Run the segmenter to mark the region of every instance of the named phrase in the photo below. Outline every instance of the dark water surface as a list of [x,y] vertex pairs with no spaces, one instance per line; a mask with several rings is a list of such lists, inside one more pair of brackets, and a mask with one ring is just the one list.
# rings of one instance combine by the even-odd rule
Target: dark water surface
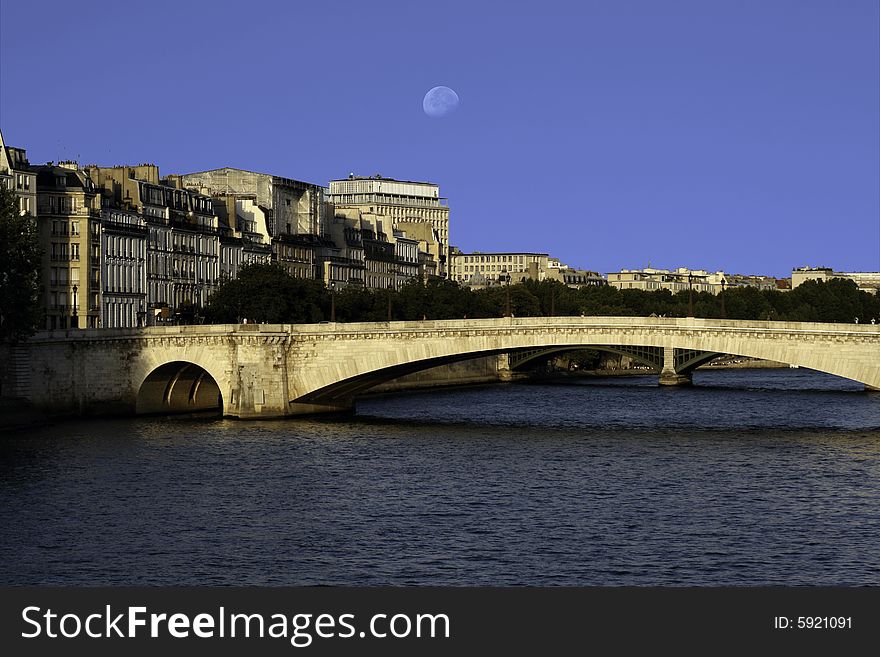
[[555,385],[513,384],[377,397],[360,402],[357,418],[245,423],[226,420],[138,419],[70,422],[0,437],[0,584],[477,585],[880,585],[880,394],[866,394],[858,384],[802,370],[698,371],[693,389],[658,389],[655,377],[590,379]]

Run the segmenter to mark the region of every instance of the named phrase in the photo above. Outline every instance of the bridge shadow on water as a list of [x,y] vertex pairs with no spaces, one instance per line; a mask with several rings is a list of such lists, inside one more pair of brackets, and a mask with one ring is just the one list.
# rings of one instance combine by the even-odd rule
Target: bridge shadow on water
[[697,373],[694,385],[676,388],[658,386],[654,376],[567,379],[560,382],[524,382],[405,393],[366,398],[358,403],[356,415],[348,421],[414,427],[436,426],[497,429],[517,427],[534,431],[602,432],[606,430],[655,433],[687,430],[701,433],[783,431],[880,431],[880,395],[866,392],[857,384],[839,378],[801,370],[781,370],[776,373],[758,372],[733,371]]

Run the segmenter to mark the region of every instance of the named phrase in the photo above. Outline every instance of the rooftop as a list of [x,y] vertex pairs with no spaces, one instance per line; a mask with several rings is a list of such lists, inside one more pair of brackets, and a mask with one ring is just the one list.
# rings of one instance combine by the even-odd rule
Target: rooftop
[[436,186],[436,184],[428,181],[415,181],[384,177],[380,174],[376,174],[373,176],[358,176],[352,173],[347,178],[333,179],[329,182],[343,182],[347,180],[379,180],[393,182],[398,182],[410,184]]

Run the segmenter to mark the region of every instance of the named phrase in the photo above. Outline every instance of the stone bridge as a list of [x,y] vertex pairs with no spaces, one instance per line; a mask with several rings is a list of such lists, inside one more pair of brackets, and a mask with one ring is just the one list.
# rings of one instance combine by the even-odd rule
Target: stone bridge
[[59,412],[98,413],[167,413],[219,408],[225,415],[244,418],[264,418],[353,409],[355,397],[380,383],[434,366],[477,357],[509,354],[513,364],[555,351],[587,347],[623,352],[658,368],[661,384],[689,383],[692,369],[721,353],[772,360],[822,371],[863,383],[868,389],[880,389],[880,326],[675,318],[605,317],[542,317],[369,323],[328,323],[305,325],[223,325],[58,331],[39,333],[15,350],[5,391],[31,400],[35,405]]

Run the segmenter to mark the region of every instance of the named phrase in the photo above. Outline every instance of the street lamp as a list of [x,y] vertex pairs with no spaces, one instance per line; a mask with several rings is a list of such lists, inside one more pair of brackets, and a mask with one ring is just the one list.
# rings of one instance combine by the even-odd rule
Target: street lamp
[[335,282],[331,281],[329,285],[331,305],[330,319],[331,323],[336,321],[335,312]]
[[77,295],[78,287],[75,283],[72,287],[73,296],[72,294],[72,328],[78,328],[77,302]]
[[688,275],[689,296],[688,317],[694,317],[693,300],[692,277],[691,272],[689,272]]
[[510,283],[511,277],[509,273],[505,270],[500,274],[500,280],[505,282],[506,296],[506,308],[505,317],[511,317],[512,315],[511,309],[510,290]]
[[723,277],[721,280],[721,293],[720,297],[721,311],[721,315],[723,319],[726,319],[725,296],[724,291],[725,293],[725,280]]

